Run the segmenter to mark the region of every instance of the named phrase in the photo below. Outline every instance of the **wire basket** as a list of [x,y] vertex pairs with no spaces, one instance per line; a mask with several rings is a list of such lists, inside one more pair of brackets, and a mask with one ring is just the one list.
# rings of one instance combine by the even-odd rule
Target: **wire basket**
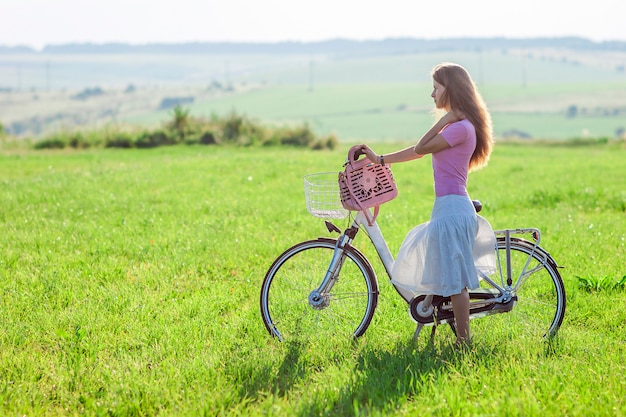
[[304,176],[304,188],[307,212],[316,217],[341,219],[346,217],[349,212],[343,206],[340,197],[340,193],[338,181],[338,172],[324,172],[311,174]]

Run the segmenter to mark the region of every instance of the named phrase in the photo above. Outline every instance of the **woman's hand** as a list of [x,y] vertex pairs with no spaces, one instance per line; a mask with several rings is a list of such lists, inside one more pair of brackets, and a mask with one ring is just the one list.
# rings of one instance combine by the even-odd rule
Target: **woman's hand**
[[362,144],[360,149],[363,154],[372,162],[375,163],[379,163],[379,156],[366,145]]

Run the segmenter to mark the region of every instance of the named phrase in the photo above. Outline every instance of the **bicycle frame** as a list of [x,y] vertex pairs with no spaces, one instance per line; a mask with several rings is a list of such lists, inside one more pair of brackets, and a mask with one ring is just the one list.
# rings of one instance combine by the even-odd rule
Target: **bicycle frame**
[[353,226],[359,227],[363,227],[366,231],[369,238],[376,250],[388,276],[391,283],[403,299],[409,304],[414,297],[414,295],[409,291],[396,286],[391,281],[391,274],[395,261],[387,243],[382,234],[382,232],[376,221],[370,226],[366,215],[361,211],[359,211],[354,219]]
[[[276,303],[281,306],[277,311],[279,323],[302,317],[306,315],[316,321],[323,316],[332,317],[335,311],[351,303],[353,298],[367,297],[367,304],[361,319],[358,311],[354,317],[357,327],[352,328],[353,336],[361,336],[369,325],[376,308],[379,291],[378,279],[370,261],[353,244],[357,234],[363,229],[377,253],[393,287],[408,305],[409,315],[417,325],[414,338],[418,337],[423,326],[433,326],[433,335],[437,325],[447,323],[456,331],[451,298],[438,295],[417,294],[394,283],[391,278],[395,260],[379,226],[375,221],[370,223],[366,211],[355,212],[344,231],[329,221],[325,221],[328,231],[340,233],[338,238],[323,238],[302,242],[288,249],[276,259],[266,274],[261,291],[261,311],[267,330],[282,341],[283,335],[270,311],[269,303]],[[547,306],[547,310],[540,307],[537,318],[550,327],[544,336],[555,334],[562,321],[565,307],[565,295],[562,281],[557,270],[558,266],[549,253],[539,246],[541,236],[537,229],[507,229],[495,231],[494,249],[497,261],[491,271],[483,273],[479,270],[480,286],[469,291],[470,305],[470,319],[512,311],[518,302],[518,296],[532,303],[525,303],[520,314],[526,314],[529,305]],[[528,277],[536,272],[540,272],[539,286],[546,279],[547,291],[553,291],[556,309],[551,312],[551,306],[533,298],[535,284],[522,288]],[[356,266],[365,279],[366,290],[346,291],[343,283],[351,281],[342,281],[344,263],[350,261],[349,277]],[[322,269],[307,278],[311,287],[299,289],[297,281],[290,283],[299,273],[293,274],[290,267],[282,268],[292,262],[298,268],[312,263]],[[332,252],[330,263],[321,259],[300,258],[303,264],[298,261],[299,254],[323,248],[329,256]],[[273,287],[280,295],[284,278],[288,294],[295,295],[294,304],[281,297],[271,299],[269,295]],[[319,311],[308,313],[297,306],[302,299],[307,299],[308,309]],[[340,322],[353,320],[350,314],[336,317]],[[531,234],[533,239],[525,239],[515,235]],[[279,277],[277,283],[278,287],[271,286],[275,277]],[[339,302],[335,308],[334,301],[346,299],[346,304]],[[293,327],[286,332],[299,332],[299,328]],[[329,307],[328,313],[322,313]]]

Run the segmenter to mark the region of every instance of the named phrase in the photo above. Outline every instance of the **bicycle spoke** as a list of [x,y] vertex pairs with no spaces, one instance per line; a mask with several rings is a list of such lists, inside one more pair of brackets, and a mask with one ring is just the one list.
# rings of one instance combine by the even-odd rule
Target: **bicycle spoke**
[[364,292],[359,292],[355,293],[334,293],[330,294],[331,298],[331,300],[341,300],[345,299],[354,298],[368,297],[372,295],[372,293]]

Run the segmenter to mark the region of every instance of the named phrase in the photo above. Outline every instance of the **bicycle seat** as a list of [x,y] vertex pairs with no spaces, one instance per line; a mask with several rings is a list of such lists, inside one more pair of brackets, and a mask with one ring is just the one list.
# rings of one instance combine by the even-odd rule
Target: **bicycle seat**
[[475,210],[477,213],[481,211],[483,206],[479,200],[472,200],[472,202],[474,206]]

